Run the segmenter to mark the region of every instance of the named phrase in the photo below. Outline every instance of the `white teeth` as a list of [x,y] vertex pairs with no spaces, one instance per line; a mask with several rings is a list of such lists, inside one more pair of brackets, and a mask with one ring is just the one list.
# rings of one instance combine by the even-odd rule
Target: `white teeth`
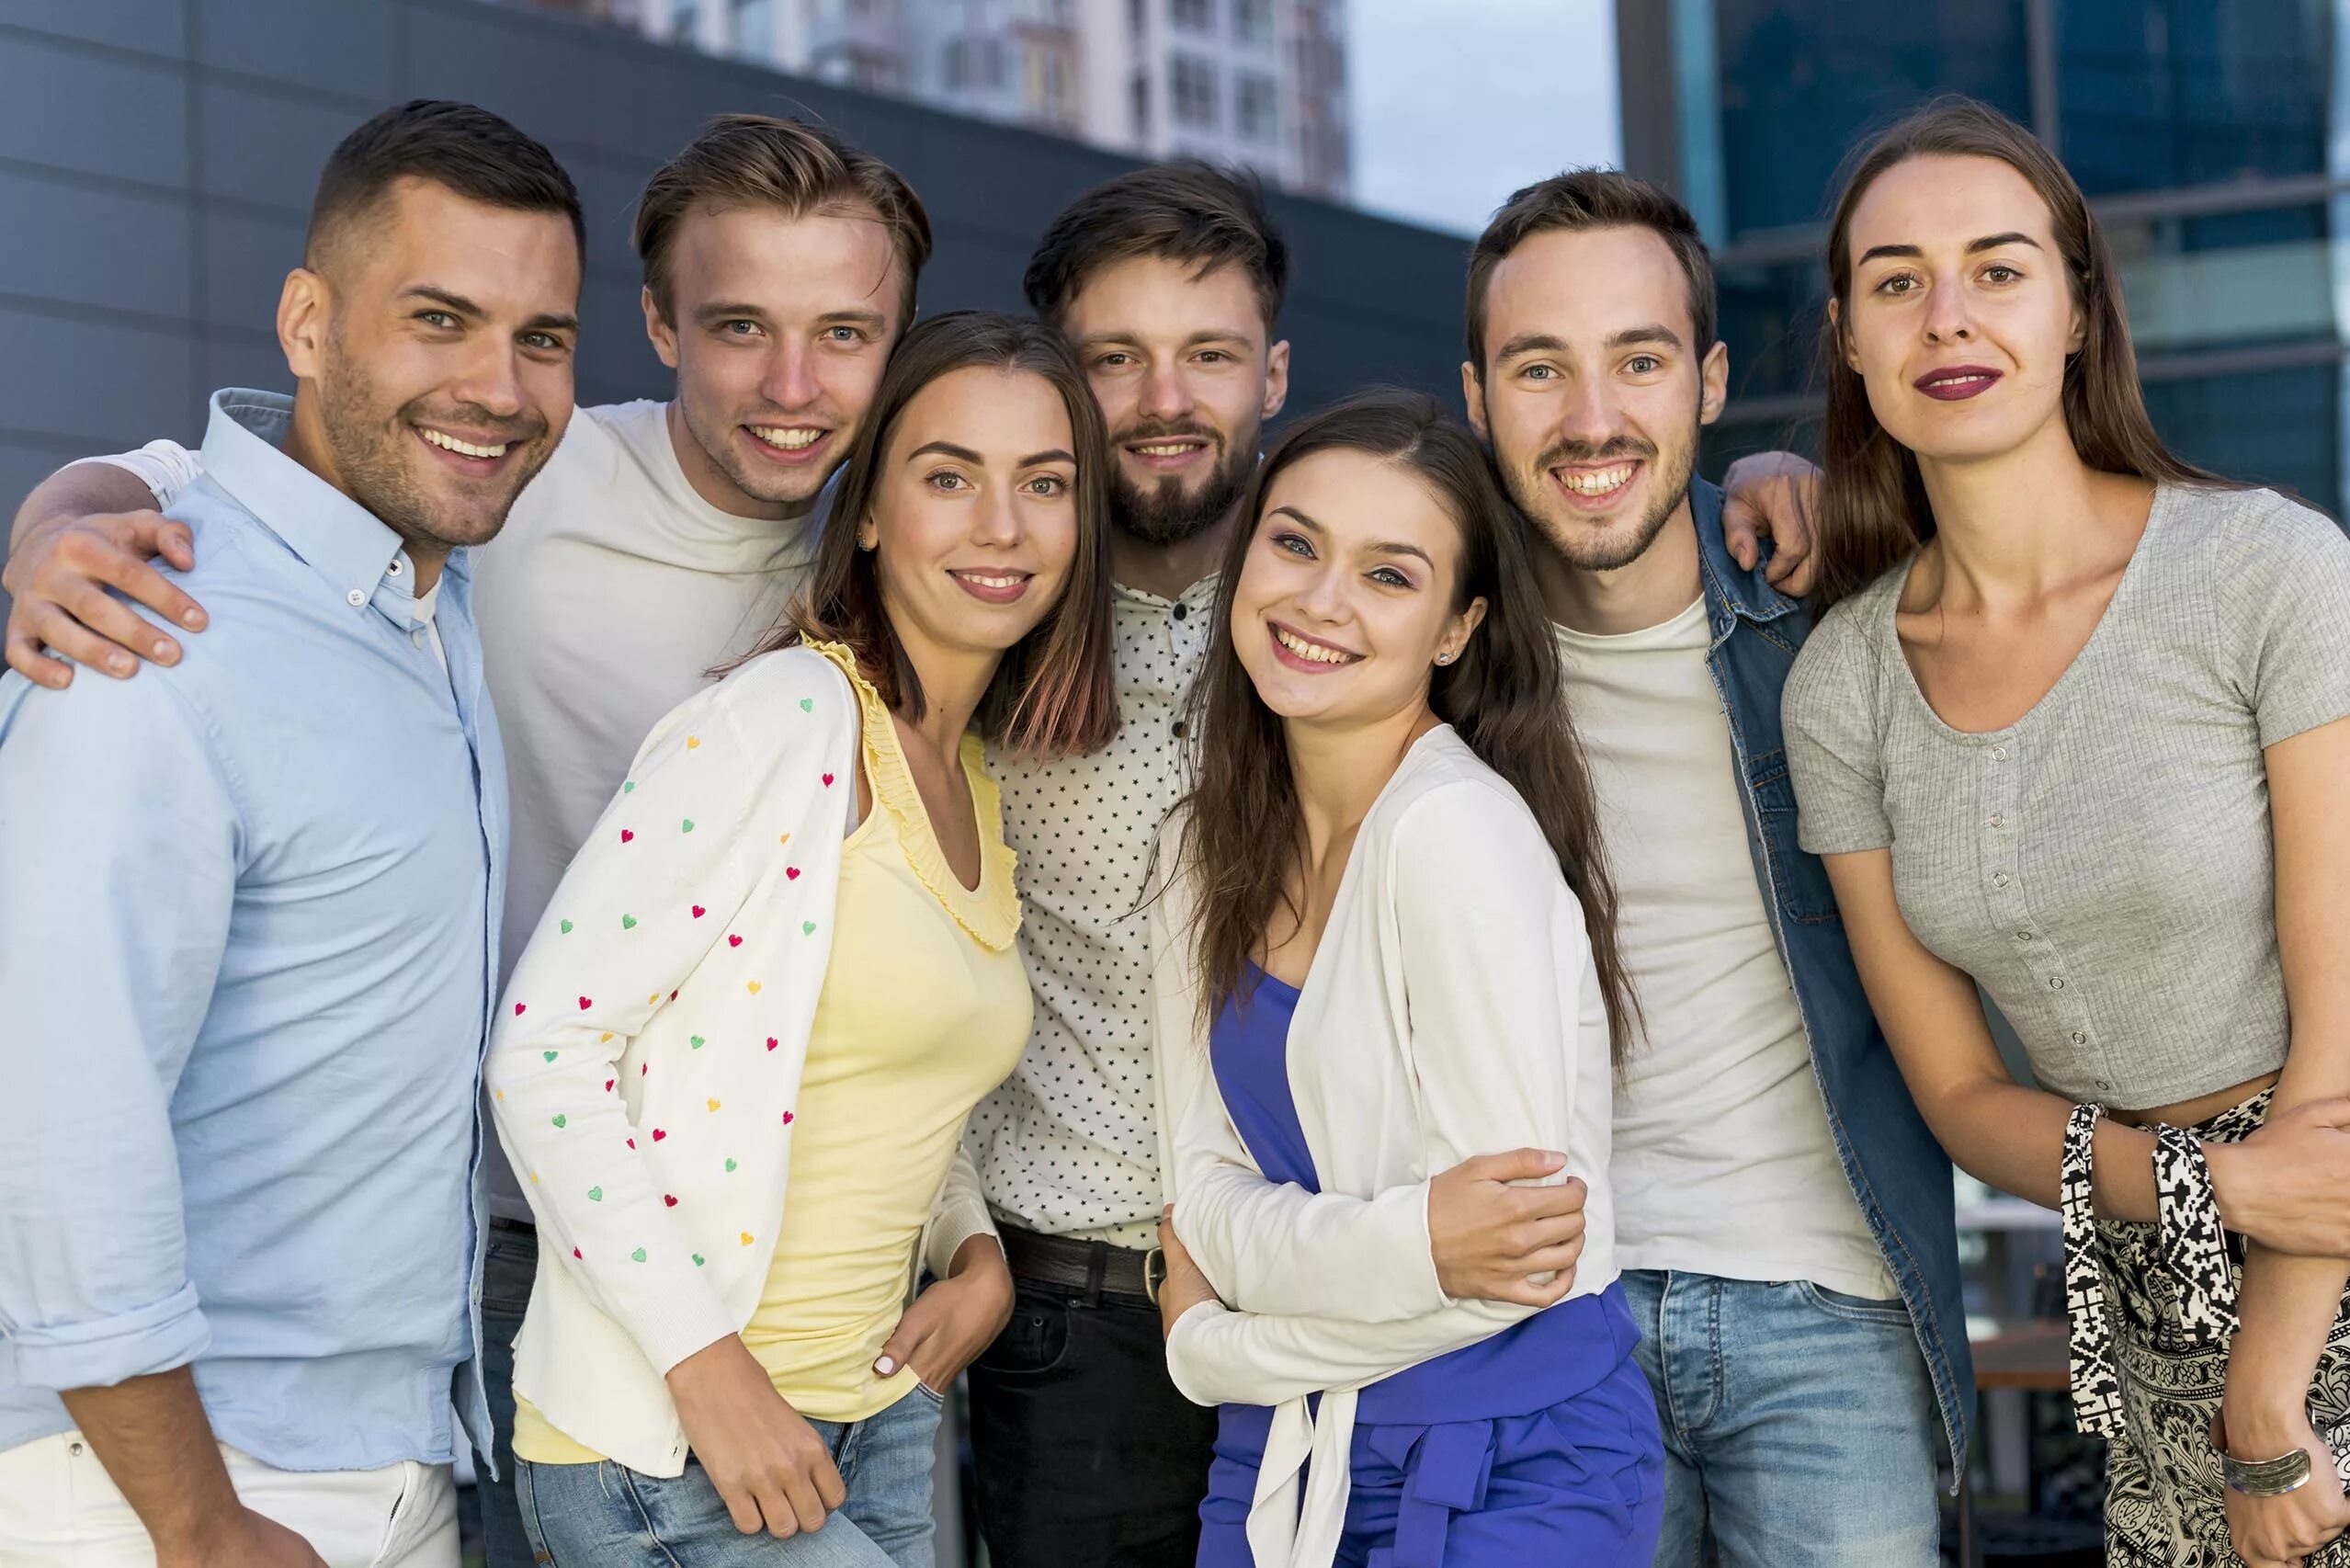
[[1008,588],[1019,585],[1027,580],[1024,575],[990,575],[968,572],[956,574],[971,584],[991,588]]
[[429,427],[419,427],[421,435],[429,443],[465,456],[482,459],[494,459],[503,457],[508,449],[508,443],[493,446],[480,446],[463,441]]
[[1136,446],[1133,449],[1141,455],[1151,457],[1174,457],[1186,455],[1198,449],[1197,444],[1191,443]]
[[1298,656],[1315,663],[1334,665],[1353,662],[1357,656],[1323,644],[1309,642],[1279,628],[1274,628],[1274,634],[1281,645]]
[[1636,464],[1627,463],[1606,469],[1593,471],[1557,471],[1557,476],[1564,487],[1580,494],[1595,496],[1606,494],[1620,487],[1629,480]]
[[752,433],[765,443],[787,450],[800,450],[812,446],[823,437],[826,432],[821,428],[797,427],[771,427],[751,426]]

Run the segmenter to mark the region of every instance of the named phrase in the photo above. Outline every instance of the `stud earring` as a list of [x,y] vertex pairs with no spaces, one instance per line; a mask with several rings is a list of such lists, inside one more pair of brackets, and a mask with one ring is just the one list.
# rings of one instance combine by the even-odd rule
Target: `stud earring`
[[1440,665],[1448,665],[1455,657],[1454,653],[1448,652],[1438,654],[1436,662]]

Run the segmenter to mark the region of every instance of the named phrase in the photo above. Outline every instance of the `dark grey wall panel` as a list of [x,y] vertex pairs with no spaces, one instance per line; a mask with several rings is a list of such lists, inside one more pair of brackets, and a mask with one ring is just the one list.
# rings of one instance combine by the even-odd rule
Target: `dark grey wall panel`
[[[1041,227],[1078,191],[1131,165],[1098,149],[648,44],[629,33],[471,0],[0,0],[0,514],[55,461],[165,435],[199,437],[204,393],[218,384],[286,386],[272,323],[282,274],[294,265],[320,162],[349,126],[386,103],[417,96],[466,97],[507,115],[555,150],[584,193],[590,247],[576,386],[584,402],[666,394],[671,380],[645,341],[628,235],[631,204],[645,176],[714,111],[748,108],[821,119],[897,166],[925,197],[939,243],[921,291],[925,310],[1020,306],[1019,275]],[[1294,344],[1292,410],[1309,409],[1365,381],[1405,381],[1457,400],[1460,241],[1316,203],[1276,199],[1297,260],[1284,333]]]

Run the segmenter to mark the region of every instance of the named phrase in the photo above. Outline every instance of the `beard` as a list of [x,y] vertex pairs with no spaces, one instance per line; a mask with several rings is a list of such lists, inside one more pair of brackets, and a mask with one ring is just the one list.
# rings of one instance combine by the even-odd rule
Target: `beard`
[[[1231,512],[1243,495],[1255,465],[1256,431],[1252,427],[1245,441],[1230,442],[1203,424],[1184,422],[1175,425],[1134,426],[1113,437],[1112,496],[1115,517],[1119,528],[1145,546],[1167,548],[1197,537]],[[1130,443],[1177,437],[1206,440],[1216,454],[1214,464],[1196,491],[1186,492],[1181,479],[1170,478],[1138,483],[1130,479],[1114,453]]]
[[[1530,464],[1503,468],[1505,486],[1521,513],[1536,523],[1554,551],[1577,569],[1598,572],[1618,570],[1644,555],[1686,497],[1693,475],[1700,426],[1693,420],[1689,437],[1672,454],[1669,468],[1657,468],[1658,450],[1652,443],[1620,436],[1601,443],[1557,441]],[[1651,469],[1652,499],[1629,528],[1618,526],[1595,534],[1571,518],[1554,518],[1550,509],[1556,499],[1547,478],[1550,470],[1561,464],[1602,462],[1610,460],[1640,460]]]
[[[478,545],[496,535],[518,494],[551,455],[546,419],[534,412],[502,418],[469,403],[436,410],[431,396],[414,398],[386,415],[376,384],[359,362],[344,352],[338,335],[331,335],[324,375],[319,380],[319,407],[327,449],[350,497],[409,544],[441,550]],[[467,485],[454,501],[433,494],[415,471],[420,456],[409,451],[417,426],[495,434],[495,440],[522,448],[500,478],[503,486]]]

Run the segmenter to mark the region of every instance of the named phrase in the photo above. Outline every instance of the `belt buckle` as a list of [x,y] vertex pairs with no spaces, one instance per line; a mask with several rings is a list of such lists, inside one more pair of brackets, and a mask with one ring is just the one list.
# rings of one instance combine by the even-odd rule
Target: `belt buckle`
[[1142,1266],[1144,1293],[1148,1301],[1155,1308],[1159,1303],[1159,1290],[1167,1275],[1167,1267],[1164,1249],[1154,1245],[1146,1252]]

